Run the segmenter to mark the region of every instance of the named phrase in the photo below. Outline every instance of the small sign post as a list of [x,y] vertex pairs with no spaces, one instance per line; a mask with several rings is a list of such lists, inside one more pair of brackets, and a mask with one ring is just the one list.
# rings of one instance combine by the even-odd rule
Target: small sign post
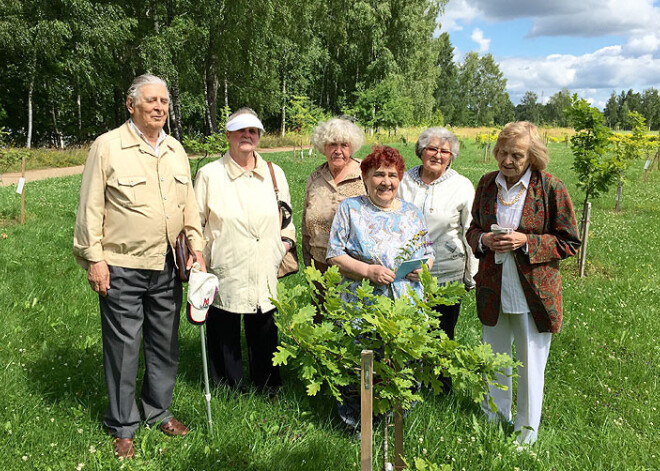
[[20,225],[24,224],[25,208],[25,176],[26,160],[25,156],[22,157],[21,174],[21,178],[19,183],[21,196],[21,204]]

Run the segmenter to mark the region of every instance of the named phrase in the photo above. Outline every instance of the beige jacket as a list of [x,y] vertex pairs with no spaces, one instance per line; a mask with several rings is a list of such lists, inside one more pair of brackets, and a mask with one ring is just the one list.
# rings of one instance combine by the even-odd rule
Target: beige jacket
[[89,152],[83,173],[79,203],[74,232],[73,251],[80,265],[87,269],[90,262],[105,260],[109,265],[139,269],[163,270],[168,246],[174,247],[177,235],[184,227],[194,250],[202,250],[203,246],[197,205],[194,196],[187,157],[180,143],[169,135],[160,145],[160,157],[156,156],[154,150],[135,133],[128,121],[120,127],[102,135],[94,142]]
[[304,262],[307,266],[311,265],[311,260],[325,264],[326,253],[330,230],[338,205],[346,198],[366,194],[359,167],[354,173],[348,175],[340,183],[336,184],[326,162],[317,168],[307,179],[305,199],[302,221],[302,249]]
[[[255,313],[260,308],[263,313],[274,308],[269,297],[276,297],[277,281],[277,271],[285,252],[282,237],[295,241],[295,229],[292,222],[284,230],[280,229],[279,212],[271,177],[266,161],[256,153],[256,167],[250,171],[243,170],[228,154],[199,170],[195,184],[195,189],[204,236],[208,242],[204,254],[208,271],[215,274],[219,281],[219,291],[213,304],[220,309],[236,313]],[[286,178],[280,167],[273,165],[274,171],[280,192],[280,199],[290,204],[290,193]]]

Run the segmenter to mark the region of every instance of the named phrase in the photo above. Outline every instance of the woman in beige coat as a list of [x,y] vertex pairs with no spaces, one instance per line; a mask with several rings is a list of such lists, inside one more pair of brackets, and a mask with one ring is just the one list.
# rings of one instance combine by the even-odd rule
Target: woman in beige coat
[[[272,366],[272,358],[277,346],[277,328],[273,319],[275,308],[269,298],[276,296],[278,268],[285,254],[295,243],[295,230],[292,224],[282,229],[272,180],[267,163],[256,151],[263,127],[255,112],[248,108],[244,108],[229,116],[227,123],[227,135],[229,150],[222,158],[203,167],[198,173],[195,189],[204,235],[208,242],[204,254],[208,271],[218,276],[219,290],[207,317],[209,365],[213,381],[235,387],[243,387],[243,368],[241,355],[240,322],[243,318],[248,349],[250,377],[258,389],[278,387],[281,383],[279,368]],[[290,203],[290,195],[287,180],[281,168],[273,164],[274,174],[278,184],[280,200]]]

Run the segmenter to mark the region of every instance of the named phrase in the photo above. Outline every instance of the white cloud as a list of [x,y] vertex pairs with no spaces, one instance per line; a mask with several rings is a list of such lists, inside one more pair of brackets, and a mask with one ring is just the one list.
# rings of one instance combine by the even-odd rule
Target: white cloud
[[653,32],[638,35],[630,38],[624,47],[625,55],[637,56],[655,53],[660,47],[660,38],[657,33]]
[[[567,88],[602,108],[613,90],[619,91],[631,88],[638,91],[651,87],[660,88],[660,18],[660,6],[656,7],[653,0],[558,0],[550,1],[504,0],[450,0],[444,16],[439,17],[444,31],[460,31],[470,24],[472,28],[471,39],[476,42],[481,53],[490,50],[496,55],[500,68],[507,80],[507,88],[515,104],[529,90],[536,92],[540,100],[545,100],[562,88]],[[553,37],[592,38],[597,37],[610,38],[613,45],[582,55],[554,54],[543,57],[498,57],[498,37],[482,26],[493,39],[492,44],[478,26],[517,19],[529,19],[532,25],[526,36],[550,44]]]
[[529,18],[534,23],[528,34],[531,37],[555,36],[598,37],[616,35],[627,37],[631,36],[640,37],[655,33],[660,20],[660,9],[655,7],[652,0],[557,0],[549,2],[522,0],[473,0],[468,3],[466,0],[449,1],[444,15],[439,17],[445,31],[460,30],[466,25],[478,20],[490,22]]
[[555,54],[542,58],[507,58],[500,61],[500,68],[507,80],[507,87],[515,104],[529,90],[535,91],[540,98],[554,94],[562,88],[567,88],[596,103],[605,102],[611,91],[631,88],[639,91],[651,87],[659,88],[660,78],[660,60],[650,55],[635,57],[626,56],[622,46],[610,46],[582,56]]
[[468,3],[467,0],[450,0],[443,13],[439,18],[441,25],[441,30],[447,32],[463,30],[463,24],[468,24],[481,15],[480,11],[472,5],[472,2]]
[[488,52],[490,46],[491,40],[484,37],[483,31],[479,28],[475,28],[471,35],[471,39],[476,42],[479,46],[478,52],[483,53]]

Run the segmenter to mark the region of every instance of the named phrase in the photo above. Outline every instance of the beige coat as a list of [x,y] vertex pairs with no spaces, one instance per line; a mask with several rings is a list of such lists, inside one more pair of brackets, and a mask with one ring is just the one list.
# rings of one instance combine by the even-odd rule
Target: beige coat
[[174,247],[177,236],[184,227],[194,250],[202,250],[203,246],[197,206],[193,191],[188,160],[184,150],[178,141],[168,135],[160,145],[160,156],[156,156],[154,149],[138,136],[127,121],[124,125],[97,138],[89,152],[83,174],[74,234],[74,253],[80,265],[87,269],[90,262],[105,260],[109,265],[137,269],[163,270],[168,246]]
[[[285,252],[282,237],[288,238],[295,241],[295,229],[292,222],[284,231],[280,229],[279,213],[272,181],[266,162],[257,154],[256,167],[250,171],[243,170],[227,153],[224,157],[203,167],[199,172],[195,184],[195,189],[204,235],[208,243],[204,253],[208,271],[215,274],[219,281],[219,291],[213,304],[217,307],[233,313],[255,313],[259,308],[264,312],[274,308],[269,297],[276,297],[277,271]],[[280,167],[273,165],[280,192],[280,199],[290,204],[290,193],[286,178]]]

